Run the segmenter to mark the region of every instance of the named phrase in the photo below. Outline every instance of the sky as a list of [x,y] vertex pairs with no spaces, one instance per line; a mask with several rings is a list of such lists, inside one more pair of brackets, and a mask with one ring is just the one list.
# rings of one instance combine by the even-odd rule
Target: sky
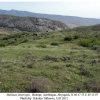
[[91,18],[99,18],[100,20],[100,12],[99,14],[100,8],[100,0],[9,0],[11,1],[7,0],[0,0],[0,9],[7,10],[15,9],[16,10],[28,11],[38,13],[53,14],[59,15],[74,16],[84,17]]

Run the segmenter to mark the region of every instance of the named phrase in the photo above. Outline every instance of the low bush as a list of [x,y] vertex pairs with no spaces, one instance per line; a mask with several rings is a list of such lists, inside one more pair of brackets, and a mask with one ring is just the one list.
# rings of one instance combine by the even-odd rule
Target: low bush
[[56,46],[60,45],[59,44],[58,42],[52,42],[51,45]]
[[64,41],[71,41],[72,39],[72,37],[70,36],[66,36],[64,39]]
[[73,39],[78,39],[79,37],[79,35],[75,35],[74,34]]
[[79,41],[79,45],[80,45],[84,47],[93,47],[91,46],[95,45],[94,41],[89,39],[83,39]]
[[21,41],[21,43],[25,43],[28,42],[28,39],[25,39]]
[[36,47],[45,48],[46,48],[46,45],[42,44],[38,45],[36,45]]
[[93,45],[95,46],[91,47],[92,50],[100,50],[100,45]]
[[85,87],[90,93],[91,91],[96,92],[100,92],[100,85],[98,80],[94,79],[95,80],[90,80],[89,82],[85,84]]
[[79,44],[80,45],[84,47],[94,47],[91,49],[96,49],[98,45],[99,48],[100,44],[100,39],[92,38],[88,38],[86,39],[80,39]]
[[52,85],[51,79],[50,81],[48,78],[43,77],[39,77],[35,79],[30,83],[28,90],[27,88],[28,93],[29,92],[36,93],[42,93],[40,92],[44,93],[48,92],[52,92],[51,88],[50,88]]
[[0,43],[0,47],[4,47],[8,44],[5,43]]

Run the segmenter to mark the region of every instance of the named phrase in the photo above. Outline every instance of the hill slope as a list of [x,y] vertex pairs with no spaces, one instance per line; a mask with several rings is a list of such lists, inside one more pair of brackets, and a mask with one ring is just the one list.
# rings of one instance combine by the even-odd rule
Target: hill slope
[[88,18],[84,18],[72,16],[66,16],[56,15],[42,14],[29,12],[25,11],[11,10],[10,11],[4,10],[0,10],[0,14],[6,14],[10,15],[21,16],[25,17],[28,16],[33,17],[44,18],[48,18],[48,19],[60,21],[64,23],[70,27],[73,28],[74,27],[83,26],[87,26],[91,25],[100,24],[100,19]]
[[66,25],[60,22],[47,19],[42,18],[28,17],[20,17],[8,15],[0,15],[0,27],[10,28],[17,29],[23,31],[35,32],[39,32],[54,31],[66,29],[68,28]]
[[64,93],[71,92],[83,93],[92,92],[100,92],[100,25],[96,25],[98,26],[84,27],[72,29],[69,29],[61,31],[53,32],[46,32],[42,33],[38,32],[23,32],[12,34],[7,35],[5,34],[0,34],[0,91],[1,93],[5,92],[9,93],[16,92],[20,93],[21,92],[50,92],[48,93],[55,92],[60,92]]

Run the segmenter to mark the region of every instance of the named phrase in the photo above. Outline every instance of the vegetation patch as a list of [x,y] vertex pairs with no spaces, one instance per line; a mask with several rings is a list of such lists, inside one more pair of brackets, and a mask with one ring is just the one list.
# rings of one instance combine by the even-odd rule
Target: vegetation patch
[[45,48],[48,46],[41,44],[40,45],[36,45],[36,47]]
[[91,80],[87,83],[85,85],[86,89],[90,92],[90,91],[94,92],[92,91],[96,92],[100,92],[100,83],[99,85],[100,82],[98,80],[92,79],[94,80]]
[[56,46],[60,45],[59,44],[58,42],[52,42],[51,45]]
[[70,36],[66,36],[64,39],[64,41],[71,41],[72,39],[72,37]]
[[58,58],[50,56],[46,55],[48,56],[43,57],[43,60],[47,60],[57,62],[59,61]]
[[35,92],[65,92],[63,93],[72,92],[100,92],[100,84],[99,86],[100,80],[99,78],[100,74],[100,54],[99,50],[100,40],[100,31],[97,29],[93,30],[91,25],[91,27],[84,27],[66,30],[51,32],[21,32],[15,33],[10,31],[9,35],[4,34],[0,34],[0,45],[1,43],[0,50],[0,92],[11,92]]
[[41,93],[52,92],[51,88],[53,84],[53,82],[47,78],[43,77],[38,77],[33,80],[32,81],[29,86],[27,90],[27,92],[36,93]]

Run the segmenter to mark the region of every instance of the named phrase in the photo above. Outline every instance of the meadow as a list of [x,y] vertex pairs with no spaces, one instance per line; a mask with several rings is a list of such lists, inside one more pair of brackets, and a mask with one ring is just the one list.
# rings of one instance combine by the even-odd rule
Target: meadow
[[92,26],[90,27],[82,27],[73,29],[69,29],[61,31],[53,32],[22,32],[14,33],[16,32],[5,30],[10,34],[0,34],[0,93],[7,92],[59,92],[100,92],[100,61],[100,33],[99,26]]

